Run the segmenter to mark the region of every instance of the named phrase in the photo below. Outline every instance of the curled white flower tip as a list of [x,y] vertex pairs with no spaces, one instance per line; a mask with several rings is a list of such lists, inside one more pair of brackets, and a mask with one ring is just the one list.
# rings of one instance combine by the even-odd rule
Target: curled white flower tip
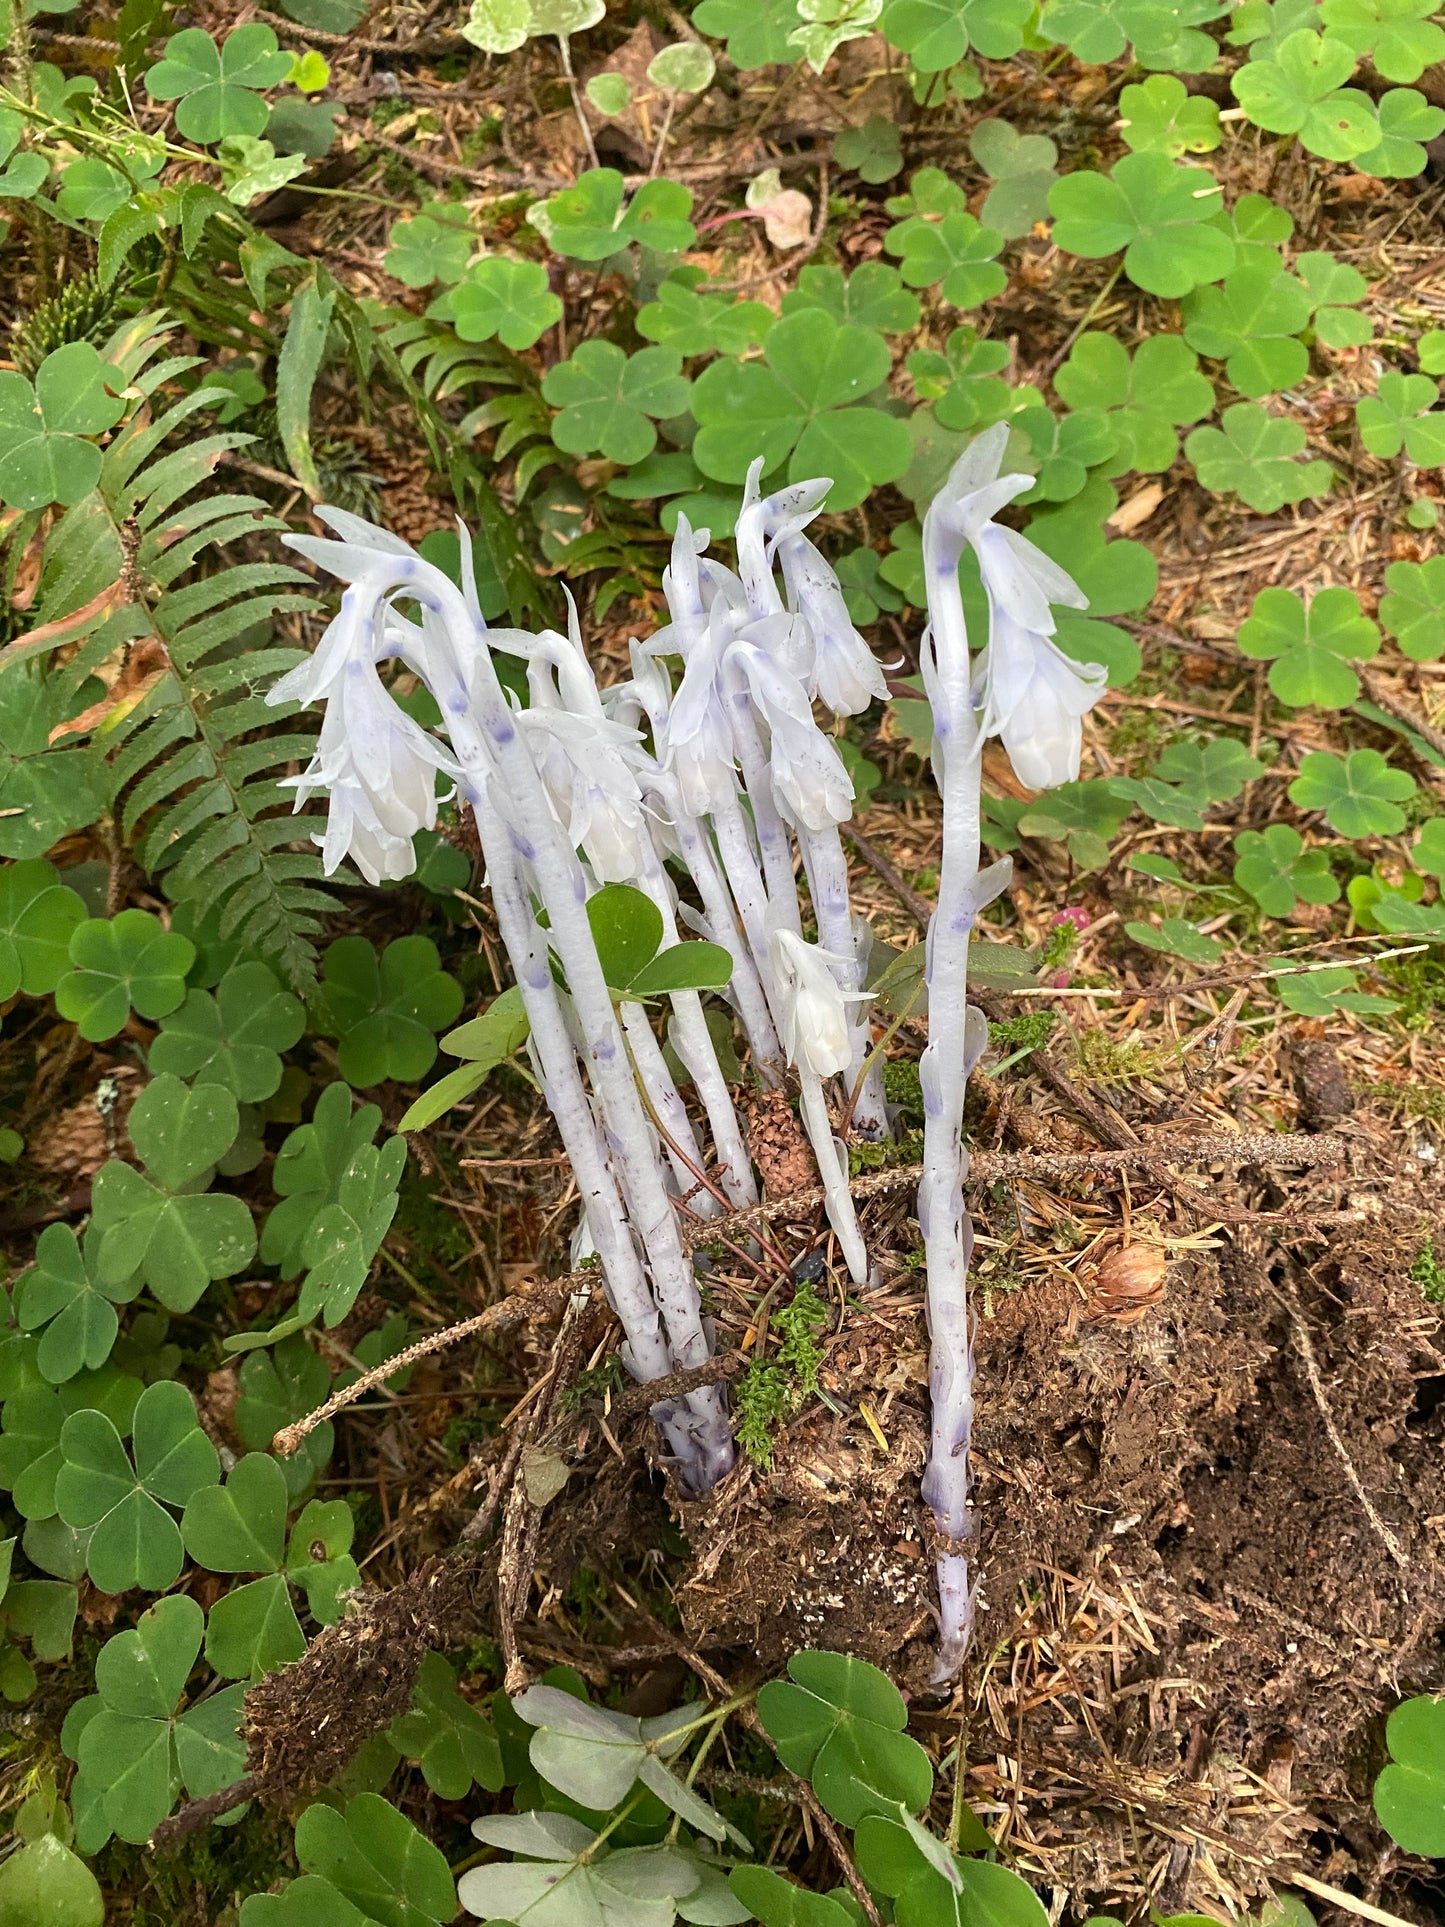
[[855,789],[834,743],[816,724],[805,689],[784,664],[750,642],[738,641],[728,654],[746,673],[752,701],[768,730],[770,770],[779,809],[796,825],[818,832],[849,819]]
[[868,1001],[870,993],[842,991],[830,965],[852,967],[853,960],[836,957],[815,944],[809,944],[789,928],[776,926],[769,931],[767,941],[769,961],[781,1003],[783,1042],[790,1062],[820,1079],[847,1071],[851,1063],[851,1044],[846,1006],[849,1002]]
[[804,676],[809,688],[836,715],[861,713],[873,700],[887,700],[887,686],[881,667],[849,616],[844,595],[836,574],[812,542],[800,534],[790,534],[780,541],[778,551],[791,606],[803,617],[811,643],[811,661]]
[[319,505],[313,511],[316,519],[339,535],[345,542],[395,555],[411,555],[416,553],[414,547],[395,533],[350,512],[333,506]]
[[989,643],[975,665],[975,688],[982,700],[981,734],[1000,734],[1018,781],[1031,790],[1044,790],[1077,780],[1080,768],[1083,716],[1097,703],[1107,684],[1107,668],[1095,663],[1082,664],[1064,654],[1049,638],[1015,624],[1002,610],[996,610]]

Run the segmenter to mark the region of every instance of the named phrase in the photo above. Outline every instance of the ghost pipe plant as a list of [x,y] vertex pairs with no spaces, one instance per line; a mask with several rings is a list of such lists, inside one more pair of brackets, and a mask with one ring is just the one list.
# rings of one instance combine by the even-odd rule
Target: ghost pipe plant
[[[1000,734],[1020,782],[1042,789],[1077,779],[1082,717],[1103,692],[1106,670],[1073,662],[1055,645],[1051,602],[1082,608],[1086,600],[1071,579],[1028,540],[992,519],[1032,482],[1030,475],[998,475],[1010,431],[1002,422],[979,437],[962,456],[924,518],[923,541],[929,620],[920,661],[933,716],[932,763],[944,810],[939,900],[926,937],[929,1039],[920,1063],[925,1115],[923,1167],[917,1203],[926,1259],[933,1433],[922,1489],[944,1545],[937,1564],[940,1599],[939,1681],[953,1677],[967,1650],[973,1629],[975,1581],[967,1552],[974,1531],[969,1457],[974,1409],[972,1323],[966,1288],[974,1234],[963,1196],[968,1161],[962,1138],[965,1084],[988,1039],[983,1013],[967,1005],[969,940],[976,918],[1011,880],[1009,858],[980,869],[980,756],[987,736]],[[977,558],[989,610],[988,642],[971,661],[959,576],[960,559],[969,547]]]

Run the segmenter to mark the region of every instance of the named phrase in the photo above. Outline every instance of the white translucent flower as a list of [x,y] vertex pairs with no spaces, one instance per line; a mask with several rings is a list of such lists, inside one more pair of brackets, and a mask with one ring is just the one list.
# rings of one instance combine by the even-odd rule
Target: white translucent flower
[[849,616],[841,585],[827,561],[807,537],[798,532],[782,538],[777,547],[790,605],[803,618],[811,643],[811,659],[805,678],[809,693],[815,695],[836,715],[862,713],[874,700],[886,700],[888,691],[881,667]]
[[726,654],[733,640],[734,614],[724,603],[717,599],[705,619],[695,625],[681,683],[672,699],[661,760],[676,775],[688,814],[700,817],[718,807],[728,807],[736,793],[734,742],[722,682]]
[[1018,781],[1029,789],[1043,790],[1078,780],[1082,742],[1082,718],[1099,699],[1107,683],[1107,671],[1101,664],[1081,664],[1063,653],[1049,637],[1023,628],[1001,611],[995,611],[989,643],[975,663],[976,690],[982,703],[982,735],[1000,734]]
[[767,728],[771,778],[779,807],[795,825],[817,832],[850,819],[855,788],[832,740],[817,726],[806,692],[798,678],[765,650],[743,640],[733,645],[730,657],[745,673],[754,707]]
[[846,1004],[869,1001],[870,993],[843,991],[830,966],[852,968],[853,960],[838,957],[814,944],[809,944],[791,930],[775,927],[768,935],[768,958],[781,1005],[782,1039],[789,1061],[818,1079],[847,1072],[851,1064],[851,1041]]
[[369,883],[405,878],[415,867],[412,839],[418,830],[434,828],[437,812],[436,773],[457,777],[457,767],[440,743],[403,712],[385,689],[368,650],[354,654],[330,681],[316,755],[302,776],[287,780],[297,789],[297,810],[316,792],[329,791],[329,813],[324,837],[318,838],[327,875],[349,854]]

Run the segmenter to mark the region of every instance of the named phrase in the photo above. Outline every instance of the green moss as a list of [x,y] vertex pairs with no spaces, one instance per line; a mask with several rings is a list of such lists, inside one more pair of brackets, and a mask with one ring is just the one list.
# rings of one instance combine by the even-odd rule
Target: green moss
[[1434,1304],[1445,1304],[1445,1267],[1436,1257],[1433,1238],[1427,1235],[1411,1265],[1410,1276],[1420,1287],[1427,1301]]
[[1001,1049],[1037,1049],[1047,1043],[1057,1020],[1057,1013],[1047,1010],[1034,1010],[1003,1021],[988,1024],[990,1046]]
[[850,1175],[857,1176],[861,1173],[895,1168],[917,1163],[921,1154],[922,1142],[921,1132],[911,1131],[897,1140],[867,1141],[855,1142],[848,1147]]
[[789,1374],[778,1365],[755,1360],[737,1385],[734,1398],[736,1414],[736,1438],[741,1449],[765,1471],[771,1470],[773,1459],[773,1428],[790,1414],[793,1404],[793,1390]]

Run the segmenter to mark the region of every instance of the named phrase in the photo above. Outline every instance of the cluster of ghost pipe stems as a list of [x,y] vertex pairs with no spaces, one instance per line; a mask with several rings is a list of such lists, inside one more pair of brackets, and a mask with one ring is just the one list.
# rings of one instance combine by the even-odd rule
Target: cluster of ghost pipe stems
[[[269,701],[325,704],[316,757],[296,783],[298,809],[316,791],[330,798],[322,851],[328,873],[348,856],[371,883],[411,874],[416,831],[435,825],[439,774],[473,808],[499,926],[530,1022],[528,1050],[584,1200],[584,1231],[625,1334],[624,1363],[643,1385],[705,1362],[712,1344],[675,1209],[746,1208],[758,1197],[744,1138],[698,993],[673,992],[667,1036],[705,1115],[716,1177],[645,1007],[610,994],[586,910],[603,884],[631,884],[655,903],[668,947],[688,928],[724,948],[732,964],[726,996],[747,1040],[754,1075],[776,1089],[792,1064],[834,1231],[855,1284],[869,1272],[834,1116],[877,1138],[889,1132],[865,986],[872,935],[851,913],[839,827],[850,819],[854,786],[814,707],[849,716],[887,695],[881,669],[849,618],[838,579],[805,532],[829,485],[815,480],[762,497],[755,463],[736,527],[736,571],[707,555],[708,536],[680,517],[663,585],[670,621],[632,649],[631,679],[599,689],[570,602],[568,634],[489,630],[482,618],[463,530],[461,588],[393,535],[338,510],[317,511],[337,539],[290,537],[291,545],[347,583],[339,611],[312,657],[274,685]],[[1075,585],[1032,545],[991,519],[1030,479],[998,476],[1007,428],[979,437],[924,521],[930,624],[922,659],[935,721],[934,764],[946,816],[940,904],[927,938],[931,1037],[921,1065],[927,1122],[919,1210],[927,1251],[934,1431],[924,1493],[949,1548],[940,1563],[943,1677],[962,1660],[972,1621],[968,1450],[973,1406],[962,1122],[964,1085],[987,1032],[966,1001],[968,936],[979,911],[1009,880],[1006,863],[979,873],[979,752],[986,736],[1000,733],[1022,781],[1043,788],[1077,776],[1081,717],[1102,689],[1103,670],[1076,665],[1053,645],[1051,603],[1083,606]],[[709,1386],[652,1408],[682,1483],[703,1494],[731,1469],[735,1452],[722,1390]],[[423,682],[439,706],[445,743],[398,708],[377,669],[394,657]],[[989,605],[989,645],[970,662],[958,563],[974,550]],[[509,699],[495,674],[494,649],[527,662],[528,704]],[[804,940],[800,871],[820,940]]]

